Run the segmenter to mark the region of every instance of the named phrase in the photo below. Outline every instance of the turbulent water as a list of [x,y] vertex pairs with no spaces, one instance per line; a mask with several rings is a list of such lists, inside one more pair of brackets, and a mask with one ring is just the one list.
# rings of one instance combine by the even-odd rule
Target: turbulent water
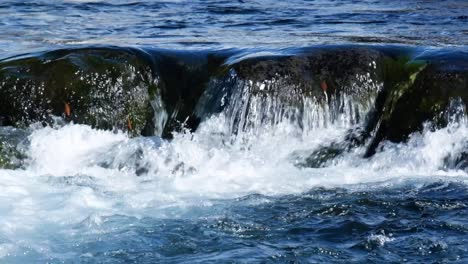
[[[0,169],[0,263],[82,263],[303,262],[321,263],[338,262],[451,262],[466,263],[468,259],[468,175],[465,167],[453,163],[453,158],[467,149],[468,129],[465,106],[455,98],[443,114],[450,116],[448,125],[437,129],[428,121],[422,131],[412,133],[407,141],[399,143],[383,141],[373,156],[365,159],[366,145],[356,146],[314,169],[302,164],[316,150],[330,143],[343,141],[351,129],[363,125],[381,87],[369,75],[357,76],[356,86],[363,86],[370,95],[361,101],[356,94],[341,94],[339,98],[329,97],[324,86],[324,98],[287,94],[294,89],[274,79],[261,82],[247,81],[231,94],[226,93],[220,102],[227,107],[206,117],[195,130],[183,129],[172,132],[172,137],[136,136],[118,129],[102,130],[56,117],[51,127],[38,122],[22,128],[0,127],[0,143],[9,144],[22,153],[14,162],[18,167]],[[81,47],[93,44],[191,49],[257,48],[237,51],[225,64],[255,56],[285,53],[282,48],[332,43],[403,43],[421,46],[428,52],[439,46],[451,46],[466,53],[468,9],[466,1],[290,1],[283,3],[272,1],[61,1],[43,0],[32,3],[9,1],[0,3],[0,59],[15,55],[62,48]],[[279,89],[273,98],[262,94],[265,89]],[[171,117],[164,112],[155,118],[166,120]],[[102,76],[91,76],[98,87]],[[286,95],[295,100],[292,104],[284,102]]]
[[466,172],[443,169],[444,159],[448,153],[457,152],[468,135],[468,128],[465,123],[432,132],[413,135],[408,144],[386,144],[384,150],[369,160],[359,158],[359,148],[324,169],[304,169],[296,167],[290,154],[305,147],[312,149],[319,144],[342,136],[343,129],[335,126],[303,132],[288,124],[279,124],[262,132],[243,135],[242,140],[225,137],[228,125],[222,115],[204,122],[196,133],[178,133],[171,142],[155,138],[128,138],[124,133],[95,130],[88,126],[72,124],[57,128],[31,128],[25,144],[28,155],[27,165],[21,170],[1,170],[1,210],[2,218],[0,255],[5,262],[66,261],[100,262],[205,261],[276,261],[287,260],[327,262],[336,260],[359,261],[383,259],[392,262],[439,259],[464,261],[466,254],[468,204]]

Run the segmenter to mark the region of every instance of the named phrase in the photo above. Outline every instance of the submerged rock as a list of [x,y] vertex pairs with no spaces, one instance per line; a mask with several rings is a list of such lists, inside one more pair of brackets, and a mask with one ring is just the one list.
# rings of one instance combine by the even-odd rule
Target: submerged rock
[[0,129],[0,168],[7,169],[16,169],[22,167],[23,163],[26,158],[26,152],[27,140],[28,132],[24,130],[10,127],[4,127]]
[[325,167],[331,164],[332,162],[341,157],[346,153],[351,151],[356,148],[363,145],[368,134],[359,127],[348,130],[344,138],[340,141],[335,141],[327,144],[321,145],[307,154],[306,156],[299,157],[295,157],[297,166],[305,168],[318,168]]
[[300,157],[296,158],[300,162],[296,162],[296,166],[300,167],[311,168],[318,168],[325,167],[333,160],[342,155],[344,151],[346,151],[346,147],[339,143],[334,142],[327,146],[322,146],[315,150],[310,154],[303,159]]

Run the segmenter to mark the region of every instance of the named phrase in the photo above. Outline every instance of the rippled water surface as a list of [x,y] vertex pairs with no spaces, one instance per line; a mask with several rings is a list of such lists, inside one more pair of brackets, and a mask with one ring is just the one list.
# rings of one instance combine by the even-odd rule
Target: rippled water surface
[[435,1],[410,0],[406,1],[381,1],[369,0],[363,1],[341,0],[327,1],[323,0],[309,1],[292,0],[288,1],[261,0],[243,1],[194,1],[176,0],[172,1],[96,0],[51,0],[23,1],[8,0],[0,2],[0,56],[74,45],[104,44],[123,45],[139,45],[185,49],[244,47],[294,47],[318,44],[355,43],[395,43],[431,46],[468,45],[468,2],[463,0]]
[[[20,165],[14,169],[0,169],[0,263],[242,263],[269,262],[330,263],[468,262],[468,175],[466,170],[448,165],[451,155],[463,154],[468,135],[465,107],[461,106],[464,117],[453,118],[446,128],[435,129],[428,123],[422,132],[413,133],[406,143],[383,142],[373,157],[363,158],[366,148],[360,145],[313,169],[299,165],[313,151],[332,142],[340,142],[370,109],[373,102],[372,92],[382,88],[372,81],[370,75],[356,76],[369,92],[370,102],[346,95],[339,112],[334,112],[325,104],[306,96],[299,98],[300,109],[283,105],[281,101],[261,96],[266,83],[245,82],[247,89],[258,89],[258,95],[249,97],[244,92],[233,93],[230,107],[203,120],[195,131],[182,130],[173,133],[170,140],[158,136],[134,137],[122,131],[99,130],[87,125],[68,123],[56,116],[56,125],[45,127],[38,123],[22,128],[0,127],[0,148],[12,147],[22,153],[15,162]],[[215,1],[46,0],[28,1],[0,1],[0,60],[11,56],[67,48],[115,45],[162,53],[172,49],[233,52],[232,61],[255,55],[294,53],[295,48],[323,44],[403,44],[416,47],[422,53],[443,47],[438,54],[442,59],[446,50],[456,49],[465,55],[468,42],[468,2],[463,0],[435,1],[354,1],[350,0],[284,1],[263,0]],[[116,90],[123,88],[122,83],[112,84],[110,76],[87,75],[89,83]],[[105,55],[105,49],[88,57],[77,55],[63,56],[77,65]],[[197,57],[188,52],[179,54],[189,61]],[[281,81],[268,80],[281,93]],[[140,72],[130,69],[122,75],[137,76]],[[60,71],[61,56],[57,55],[55,64]],[[328,102],[326,83],[323,91]],[[47,67],[45,58],[40,66]]]

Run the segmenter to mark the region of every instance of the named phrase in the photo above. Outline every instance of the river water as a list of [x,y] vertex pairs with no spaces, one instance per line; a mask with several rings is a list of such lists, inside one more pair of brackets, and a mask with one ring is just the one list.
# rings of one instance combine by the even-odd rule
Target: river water
[[[461,169],[446,168],[447,156],[462,151],[468,137],[468,123],[463,117],[438,130],[427,128],[411,135],[406,143],[385,142],[372,158],[362,158],[365,148],[357,147],[320,168],[298,167],[298,157],[320,146],[343,138],[351,125],[352,113],[344,111],[334,122],[326,122],[329,112],[311,105],[316,116],[303,121],[300,125],[287,118],[266,124],[250,115],[252,127],[233,134],[230,111],[224,111],[204,120],[196,130],[175,132],[171,140],[158,137],[132,137],[121,131],[98,130],[86,125],[59,122],[51,128],[35,124],[26,129],[0,128],[0,138],[18,139],[18,146],[27,156],[19,169],[0,169],[0,263],[173,263],[328,262],[468,262],[468,174]],[[218,50],[231,48],[280,53],[283,49],[328,44],[352,44],[409,45],[431,50],[441,47],[466,50],[468,43],[468,3],[464,1],[370,1],[246,1],[130,1],[40,0],[28,3],[7,0],[0,3],[0,59],[16,55],[57,49],[107,45],[184,50]]]
[[116,0],[112,1],[98,0],[39,0],[29,3],[13,0],[6,0],[0,3],[0,57],[39,50],[43,50],[74,45],[87,45],[96,44],[129,46],[133,45],[166,48],[189,49],[252,48],[277,48],[307,46],[315,44],[359,43],[387,43],[432,46],[451,46],[466,45],[468,41],[468,31],[467,2],[463,0],[437,1],[412,0],[406,1],[385,1],[367,0],[363,1],[341,0],[332,1],[320,0],[313,1],[293,0],[285,2],[270,0],[240,1],[187,1],[181,0],[159,1]]

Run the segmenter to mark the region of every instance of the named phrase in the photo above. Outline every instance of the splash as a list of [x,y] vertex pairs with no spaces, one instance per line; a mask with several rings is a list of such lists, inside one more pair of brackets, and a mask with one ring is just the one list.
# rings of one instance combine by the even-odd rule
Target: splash
[[[328,167],[318,169],[297,167],[290,153],[299,150],[313,149],[326,142],[342,139],[348,129],[338,122],[332,125],[303,132],[303,128],[289,122],[279,122],[273,125],[264,125],[261,134],[259,129],[245,131],[236,136],[230,133],[230,119],[221,113],[203,122],[196,132],[185,131],[175,134],[171,141],[162,140],[158,137],[132,138],[121,132],[97,130],[84,125],[69,124],[62,127],[32,128],[32,133],[28,136],[27,159],[22,169],[12,170],[0,170],[0,209],[3,224],[0,228],[0,256],[6,256],[27,250],[41,254],[50,255],[53,251],[54,239],[44,240],[43,236],[59,227],[64,233],[59,236],[72,236],[74,231],[69,226],[87,224],[91,233],[100,225],[104,216],[123,215],[141,217],[150,216],[159,218],[187,216],[187,208],[210,208],[217,199],[236,198],[251,194],[273,195],[298,194],[319,186],[330,187],[343,187],[352,189],[367,188],[373,184],[380,186],[400,185],[412,180],[423,182],[435,178],[467,182],[465,171],[443,168],[447,155],[461,151],[468,134],[468,128],[465,122],[459,120],[446,128],[435,130],[428,127],[422,133],[414,134],[407,143],[398,144],[384,143],[380,151],[370,159],[361,159],[363,150],[359,148],[347,154]],[[371,240],[382,245],[390,240],[374,236]]]

